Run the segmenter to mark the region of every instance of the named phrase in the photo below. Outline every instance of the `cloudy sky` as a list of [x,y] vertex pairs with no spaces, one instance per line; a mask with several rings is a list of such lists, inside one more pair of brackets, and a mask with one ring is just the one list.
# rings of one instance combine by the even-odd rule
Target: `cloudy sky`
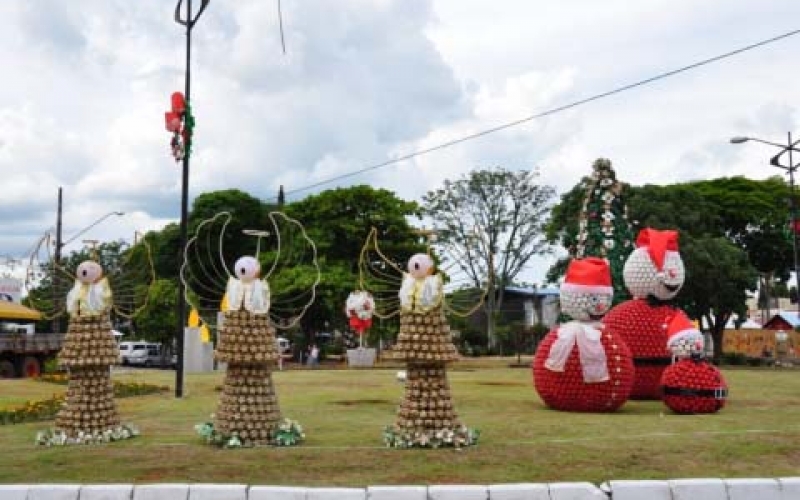
[[[523,0],[282,0],[286,53],[282,53],[275,0],[214,0],[194,30],[192,100],[197,123],[189,193],[237,187],[267,200],[284,184],[291,200],[328,188],[363,182],[392,190],[409,200],[477,168],[540,169],[542,183],[554,185],[560,194],[575,184],[598,156],[611,158],[621,180],[638,185],[739,175],[761,178],[780,172],[766,164],[776,149],[755,143],[730,145],[730,136],[747,135],[782,143],[797,127],[800,90],[796,77],[800,34],[663,80],[446,149],[307,190],[309,186],[397,157],[570,103],[799,29],[800,3],[792,0],[688,0],[531,2]],[[0,4],[0,62],[4,70],[0,83],[0,256],[22,257],[41,234],[55,226],[58,186],[64,189],[64,235],[66,240],[111,211],[124,211],[125,217],[109,217],[81,237],[132,239],[134,231],[158,228],[180,216],[180,169],[170,156],[163,120],[171,92],[183,89],[184,32],[173,20],[174,3],[162,0],[3,0]],[[528,271],[534,280],[542,277],[545,267],[540,261]]]

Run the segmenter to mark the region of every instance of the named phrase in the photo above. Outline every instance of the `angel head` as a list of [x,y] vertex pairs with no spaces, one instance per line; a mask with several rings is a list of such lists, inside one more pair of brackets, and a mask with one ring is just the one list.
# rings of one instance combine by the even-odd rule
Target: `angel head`
[[260,277],[260,265],[257,259],[251,256],[245,256],[238,259],[235,263],[234,270],[236,277],[245,283],[249,283]]
[[421,279],[433,274],[435,268],[432,258],[426,254],[419,253],[412,256],[408,262],[407,268],[410,275],[417,279]]
[[560,289],[560,296],[561,308],[564,313],[579,321],[599,321],[611,307],[613,295],[613,290],[609,265],[605,259],[594,257],[572,260],[567,269],[565,280]]
[[646,228],[639,233],[636,243],[638,248],[631,253],[624,266],[623,275],[625,283],[629,291],[634,298],[644,298],[652,296],[660,300],[669,300],[675,297],[683,285],[685,278],[685,268],[678,249],[678,232],[669,230],[663,231]]
[[103,276],[103,270],[99,263],[92,260],[87,260],[78,265],[76,272],[76,279],[84,284],[90,284],[98,282]]

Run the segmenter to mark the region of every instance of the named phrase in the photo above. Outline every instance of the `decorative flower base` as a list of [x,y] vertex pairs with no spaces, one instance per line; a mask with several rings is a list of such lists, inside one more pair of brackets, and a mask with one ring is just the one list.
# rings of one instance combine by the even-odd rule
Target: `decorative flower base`
[[431,448],[450,447],[459,448],[467,446],[476,445],[480,434],[479,430],[471,429],[463,425],[455,428],[447,428],[436,430],[408,430],[395,426],[387,426],[384,430],[384,441],[387,447],[400,448]]
[[387,446],[400,448],[417,447],[432,447],[449,446],[460,447],[476,444],[479,433],[461,424],[454,409],[444,362],[429,364],[409,363],[406,371],[405,390],[404,398],[398,411],[398,418],[394,426],[387,427],[384,432],[384,440]]
[[243,439],[238,432],[227,434],[216,429],[213,422],[208,422],[196,425],[195,430],[205,439],[207,443],[226,448],[246,447],[255,446],[256,444],[280,446],[293,446],[299,444],[306,438],[302,427],[298,422],[288,419],[284,419],[272,428],[267,439],[257,443],[252,440]]
[[573,347],[562,372],[553,371],[543,366],[549,355],[551,347],[559,335],[557,326],[543,340],[537,349],[533,364],[534,385],[537,392],[547,406],[556,410],[578,412],[613,412],[622,406],[628,399],[633,386],[634,368],[630,351],[620,336],[608,330],[602,330],[601,342],[605,351],[609,379],[603,382],[586,383],[583,378],[583,373],[577,345]]
[[684,359],[670,366],[665,370],[661,380],[664,403],[673,411],[680,414],[692,414],[715,413],[725,406],[728,390],[726,382],[717,368],[703,359]]
[[77,445],[100,444],[133,438],[139,435],[139,431],[136,427],[126,424],[121,424],[103,431],[87,432],[79,431],[78,433],[71,435],[60,429],[50,429],[38,432],[36,438],[36,444],[43,446],[56,446]]

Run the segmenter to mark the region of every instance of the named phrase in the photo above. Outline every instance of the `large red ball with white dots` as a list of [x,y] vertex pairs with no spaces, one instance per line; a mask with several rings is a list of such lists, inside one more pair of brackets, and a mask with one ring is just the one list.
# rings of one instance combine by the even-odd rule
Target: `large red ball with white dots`
[[666,368],[661,379],[661,387],[664,403],[673,411],[680,414],[694,414],[715,413],[724,407],[727,398],[728,388],[727,384],[719,369],[706,360],[684,359]]
[[620,408],[629,398],[634,378],[634,367],[630,351],[624,341],[616,333],[604,328],[601,333],[601,343],[605,351],[609,380],[602,382],[588,383],[584,381],[578,346],[574,345],[567,359],[563,372],[552,371],[544,366],[551,348],[558,336],[558,326],[547,334],[538,347],[533,362],[533,376],[535,389],[545,404],[549,407],[557,410],[579,412],[612,412]]

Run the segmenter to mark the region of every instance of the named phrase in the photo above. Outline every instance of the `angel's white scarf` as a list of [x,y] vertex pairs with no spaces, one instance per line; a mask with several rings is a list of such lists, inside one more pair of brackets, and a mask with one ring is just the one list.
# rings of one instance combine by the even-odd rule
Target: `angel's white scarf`
[[267,314],[270,306],[270,293],[268,284],[265,281],[256,279],[250,282],[245,282],[230,276],[226,290],[229,308],[231,310],[239,310],[243,308],[248,311],[255,314]]
[[551,346],[549,354],[545,364],[546,368],[552,371],[563,372],[567,360],[573,348],[577,343],[583,374],[584,382],[589,383],[605,382],[609,379],[605,349],[601,342],[601,331],[597,328],[598,324],[592,324],[573,321],[559,326],[556,340]]
[[100,314],[107,310],[111,305],[111,291],[108,285],[107,279],[103,278],[97,282],[88,284],[77,280],[67,296],[67,310],[70,315],[92,316]]
[[408,273],[404,273],[402,283],[399,294],[402,309],[407,310],[412,310],[416,312],[426,312],[438,305],[441,301],[442,297],[442,284],[440,275],[437,274],[420,279],[414,277]]

